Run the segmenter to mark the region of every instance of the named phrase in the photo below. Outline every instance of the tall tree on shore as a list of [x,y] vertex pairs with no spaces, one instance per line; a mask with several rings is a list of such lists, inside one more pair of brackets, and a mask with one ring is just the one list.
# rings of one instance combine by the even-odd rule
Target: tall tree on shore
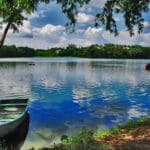
[[[14,33],[19,31],[18,28],[19,26],[23,25],[23,21],[26,19],[23,14],[25,13],[29,15],[35,11],[37,7],[40,2],[48,3],[51,1],[49,0],[0,0],[0,20],[1,18],[0,24],[5,24],[4,30],[1,36],[0,43],[0,47],[2,47],[4,43],[5,39],[9,29],[12,29]],[[90,0],[79,0],[75,1],[69,0],[56,0],[57,4],[61,4],[62,10],[62,12],[66,14],[70,21],[67,25],[68,26],[74,26],[76,22],[75,17],[75,16],[77,13],[77,8],[79,5],[81,6],[89,1]]]
[[0,47],[3,46],[5,39],[9,29],[11,28],[13,31],[14,32],[18,32],[18,26],[23,25],[23,20],[27,19],[23,16],[23,12],[30,14],[36,9],[37,5],[37,1],[35,0],[0,0],[0,12],[1,24],[5,24],[4,30],[1,36],[0,43]]
[[[101,23],[105,25],[106,30],[108,30],[116,35],[118,34],[118,31],[116,22],[114,18],[114,14],[118,14],[119,13],[123,15],[125,24],[131,36],[134,35],[134,28],[136,25],[138,29],[138,33],[142,33],[144,19],[142,16],[143,11],[144,12],[148,12],[149,8],[150,0],[107,0],[105,4],[102,12],[96,15],[96,19],[95,26],[99,26],[100,24]],[[6,25],[5,26],[4,31],[1,36],[0,43],[0,47],[2,47],[9,29],[11,28],[14,32],[18,32],[18,26],[23,25],[23,20],[27,19],[23,16],[23,13],[30,14],[35,11],[39,3],[42,2],[48,3],[52,0],[0,0],[0,13],[1,23]],[[69,21],[66,25],[69,27],[74,27],[72,28],[73,30],[76,23],[76,16],[79,11],[79,8],[83,6],[84,4],[88,4],[91,0],[55,0],[57,4],[61,4],[62,12],[65,13],[69,20]]]

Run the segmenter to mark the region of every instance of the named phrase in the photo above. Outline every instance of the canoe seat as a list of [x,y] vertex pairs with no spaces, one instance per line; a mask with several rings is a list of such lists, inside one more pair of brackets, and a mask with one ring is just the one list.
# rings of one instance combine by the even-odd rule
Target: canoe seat
[[0,125],[1,123],[10,122],[14,120],[15,119],[0,119]]
[[13,106],[11,107],[18,106],[27,106],[27,104],[25,103],[15,103],[3,104],[0,103],[0,106],[11,106],[9,107]]
[[[9,112],[0,112],[0,116],[5,115],[9,115],[11,113]],[[22,112],[21,111],[13,112],[12,110],[11,114],[21,114]]]

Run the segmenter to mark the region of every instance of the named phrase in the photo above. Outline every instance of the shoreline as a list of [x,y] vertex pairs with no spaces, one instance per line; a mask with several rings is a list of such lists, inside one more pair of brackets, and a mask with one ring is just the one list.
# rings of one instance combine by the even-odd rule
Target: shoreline
[[150,118],[141,118],[136,121],[130,121],[124,124],[125,125],[120,125],[114,128],[102,131],[94,132],[85,128],[83,128],[81,132],[76,135],[72,137],[68,137],[67,135],[62,135],[60,139],[60,143],[55,144],[55,143],[50,147],[45,147],[37,149],[33,147],[28,150],[92,150],[130,150],[134,149],[139,150],[149,150],[150,148]]
[[78,47],[74,45],[68,45],[68,46],[64,48],[58,47],[47,49],[37,49],[26,47],[17,47],[14,45],[0,47],[0,58],[4,58],[11,57],[11,58],[16,57],[58,57],[69,57],[88,58],[104,58],[129,59],[150,59],[150,47],[146,47],[138,45],[132,45],[134,46],[126,45],[120,45],[111,44],[107,44],[103,45],[92,45],[85,47]]

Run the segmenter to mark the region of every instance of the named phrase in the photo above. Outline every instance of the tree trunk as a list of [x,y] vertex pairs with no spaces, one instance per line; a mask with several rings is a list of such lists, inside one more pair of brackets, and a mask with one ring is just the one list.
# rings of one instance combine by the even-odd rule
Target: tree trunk
[[7,33],[10,27],[11,23],[8,23],[5,28],[1,38],[0,41],[0,48],[3,46]]

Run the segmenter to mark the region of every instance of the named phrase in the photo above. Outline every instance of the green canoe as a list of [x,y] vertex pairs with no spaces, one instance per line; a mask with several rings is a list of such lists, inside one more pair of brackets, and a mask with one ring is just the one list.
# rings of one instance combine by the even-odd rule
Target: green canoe
[[12,132],[19,126],[24,119],[26,112],[27,114],[28,103],[28,99],[2,99],[4,100],[0,100],[0,137],[2,137]]

